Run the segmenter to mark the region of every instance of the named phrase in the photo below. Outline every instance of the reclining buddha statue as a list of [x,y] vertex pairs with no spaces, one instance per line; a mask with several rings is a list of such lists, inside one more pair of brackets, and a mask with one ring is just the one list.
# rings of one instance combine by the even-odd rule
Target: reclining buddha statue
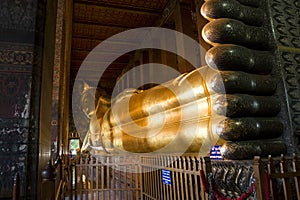
[[[96,109],[93,110],[86,105],[84,110],[90,119],[90,126],[83,146],[85,150],[89,150],[93,153],[182,153],[186,152],[207,154],[210,147],[217,144],[222,146],[222,152],[224,156],[233,159],[235,154],[245,152],[243,156],[236,157],[243,159],[250,154],[257,155],[273,153],[281,153],[285,151],[285,145],[281,141],[271,140],[281,135],[283,127],[279,119],[274,118],[280,110],[280,105],[275,97],[269,96],[257,96],[261,94],[271,93],[276,89],[276,85],[270,76],[258,75],[250,75],[243,72],[227,71],[219,71],[206,66],[180,76],[167,82],[146,90],[128,89],[120,94],[110,102],[109,96],[101,90],[97,103]],[[88,98],[88,90],[86,90],[83,100],[83,104]],[[243,94],[245,91],[256,95]]]
[[278,79],[270,72],[277,66],[273,32],[270,27],[270,22],[267,15],[264,11],[265,5],[264,1],[256,1],[208,0],[201,6],[201,14],[209,21],[202,30],[202,38],[213,47],[206,52],[205,58],[207,65],[181,75],[176,78],[146,90],[134,89],[127,89],[111,101],[108,95],[102,92],[97,100],[96,109],[89,109],[85,110],[90,119],[90,127],[85,142],[84,149],[88,149],[95,153],[188,153],[195,153],[208,154],[211,146],[216,145],[222,145],[221,154],[226,159],[251,159],[256,155],[262,156],[283,154],[288,150],[283,140],[284,124],[279,116],[282,105],[278,97],[280,92],[277,87]]

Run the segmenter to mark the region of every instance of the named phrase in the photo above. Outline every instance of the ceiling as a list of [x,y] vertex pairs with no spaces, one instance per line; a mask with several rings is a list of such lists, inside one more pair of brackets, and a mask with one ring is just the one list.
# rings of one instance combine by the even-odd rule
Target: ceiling
[[[72,35],[71,58],[71,83],[75,78],[79,68],[84,60],[91,50],[103,41],[116,34],[132,28],[152,26],[159,26],[171,28],[174,27],[173,11],[177,1],[173,0],[73,0],[73,16]],[[134,59],[134,51],[123,55],[113,62],[101,77],[101,86],[110,93],[113,88],[116,80],[123,70],[132,59]],[[109,56],[112,52],[104,52]]]

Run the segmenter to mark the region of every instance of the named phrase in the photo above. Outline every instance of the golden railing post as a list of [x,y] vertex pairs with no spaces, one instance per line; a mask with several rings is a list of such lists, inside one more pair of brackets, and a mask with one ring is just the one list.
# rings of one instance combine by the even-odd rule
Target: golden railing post
[[260,156],[255,156],[254,159],[254,165],[253,167],[254,171],[255,183],[256,193],[257,199],[261,200],[265,200],[266,199],[265,176],[265,172],[263,168],[262,162]]

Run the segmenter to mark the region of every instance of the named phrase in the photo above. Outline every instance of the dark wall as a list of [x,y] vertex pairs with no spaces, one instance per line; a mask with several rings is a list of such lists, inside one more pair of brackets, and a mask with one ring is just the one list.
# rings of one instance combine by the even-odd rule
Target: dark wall
[[0,97],[0,199],[9,198],[12,194],[13,178],[16,173],[19,173],[21,177],[21,196],[30,199],[36,198],[39,136],[39,110],[40,88],[42,65],[42,59],[44,23],[45,17],[46,0],[1,0],[0,3]]

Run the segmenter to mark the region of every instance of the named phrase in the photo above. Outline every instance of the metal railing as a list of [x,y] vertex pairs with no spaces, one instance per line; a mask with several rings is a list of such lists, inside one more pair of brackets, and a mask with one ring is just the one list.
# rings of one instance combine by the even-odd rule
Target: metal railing
[[254,166],[256,182],[257,198],[263,200],[268,199],[272,199],[276,200],[283,199],[289,200],[296,199],[300,200],[300,157],[298,157],[294,154],[292,158],[287,158],[282,155],[280,158],[274,158],[269,156],[267,160],[261,159],[258,155],[254,159]]
[[106,156],[86,157],[66,157],[63,163],[63,174],[65,187],[64,196],[70,199],[106,199],[110,200],[121,199],[129,200],[142,199],[186,199],[197,200],[201,199],[200,189],[199,160],[195,155],[186,155],[182,156],[178,155],[166,155],[136,156],[104,155]]
[[151,200],[168,200],[185,199],[194,200],[207,199],[207,196],[201,188],[203,188],[200,176],[200,169],[209,168],[222,193],[228,197],[238,197],[249,185],[253,176],[253,161],[212,161],[209,166],[196,154],[174,155],[155,155],[153,154],[148,156],[144,155],[133,156],[111,155],[86,157],[82,156],[74,157],[66,156],[62,165],[64,191],[61,193],[65,194],[60,198],[67,199],[104,199],[113,200],[117,199],[134,200],[140,199]]
[[65,162],[64,175],[66,187],[65,188],[65,197],[72,199],[104,199],[110,200],[123,199],[127,200],[134,199],[140,199],[141,184],[140,183],[140,158],[135,156],[121,156],[116,156],[77,157],[67,157]]
[[170,155],[160,155],[156,156],[142,156],[141,159],[142,181],[142,199],[151,200],[158,199],[163,200],[184,199],[197,200],[201,199],[200,186],[199,162],[198,158],[194,155],[186,155],[182,156]]

